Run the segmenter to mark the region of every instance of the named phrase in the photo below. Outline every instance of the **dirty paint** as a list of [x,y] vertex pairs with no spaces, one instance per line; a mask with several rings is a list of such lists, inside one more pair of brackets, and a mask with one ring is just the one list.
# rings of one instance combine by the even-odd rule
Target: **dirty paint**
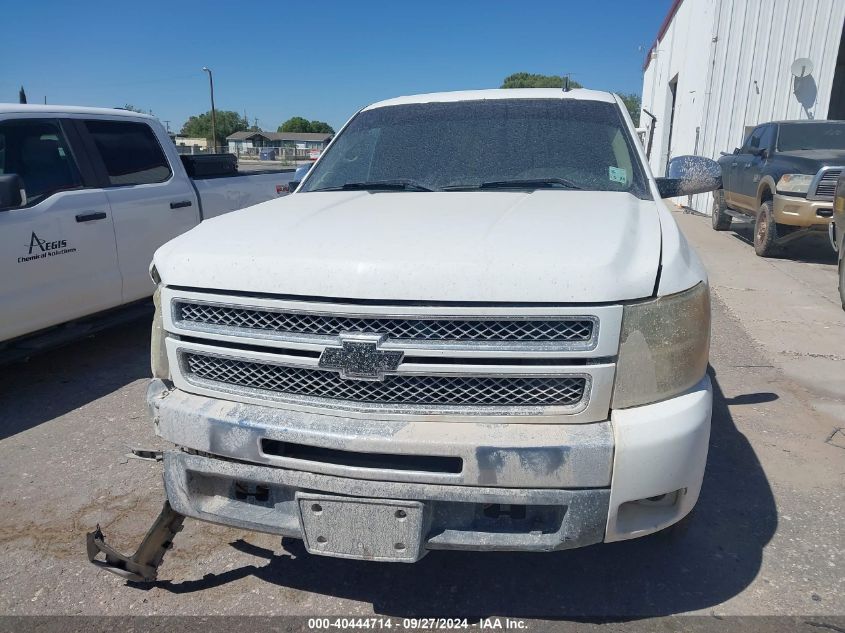
[[[385,479],[396,481],[527,487],[603,487],[609,485],[613,460],[613,435],[609,422],[568,425],[532,424],[499,424],[435,422],[404,422],[389,420],[364,420],[339,416],[319,415],[203,397],[176,390],[157,402],[160,436],[178,446],[243,461],[366,479]],[[462,458],[464,468],[459,472],[415,471],[397,470],[389,466],[347,466],[265,454],[260,447],[262,439],[365,454],[397,454],[413,456],[449,456]]]
[[502,474],[508,469],[517,471],[516,476],[526,481],[551,478],[565,464],[568,447],[537,447],[499,448],[480,446],[475,450],[478,467],[478,484],[483,485],[495,485]]
[[[233,527],[303,538],[300,499],[309,495],[318,504],[320,497],[327,500],[322,511],[331,503],[354,497],[373,503],[391,504],[408,512],[420,501],[424,502],[425,518],[413,527],[414,533],[406,532],[408,546],[421,555],[423,549],[458,549],[548,551],[578,547],[600,542],[604,537],[610,493],[608,489],[563,490],[557,489],[513,489],[361,480],[227,461],[172,451],[165,454],[165,481],[168,499],[175,510],[187,516]],[[346,543],[337,550],[310,541],[309,552],[354,558],[388,560],[376,555],[395,543],[380,543],[378,538],[394,538],[398,533],[387,523],[377,530],[378,534],[361,537],[363,526],[331,521],[332,534]],[[523,504],[533,514],[532,506],[554,508],[559,521],[550,532],[535,531],[529,523],[512,525],[505,519],[508,529],[490,532],[489,525],[477,522],[477,508],[487,504]],[[233,492],[232,480],[248,488],[258,483],[268,489],[269,501],[259,503],[250,497],[238,499]],[[307,529],[311,538],[321,536],[317,522],[309,517]],[[308,495],[314,489],[325,494]],[[416,560],[414,555],[403,560]]]

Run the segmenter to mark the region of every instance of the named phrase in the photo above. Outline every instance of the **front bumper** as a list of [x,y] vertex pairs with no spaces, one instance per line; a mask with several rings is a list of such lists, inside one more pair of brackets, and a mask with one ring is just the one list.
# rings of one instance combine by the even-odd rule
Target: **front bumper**
[[[369,481],[235,462],[172,451],[165,453],[165,482],[168,499],[173,509],[182,514],[210,522],[302,539],[303,535],[297,508],[296,493],[317,492],[348,497],[421,501],[427,506],[429,518],[424,539],[425,549],[456,549],[546,551],[583,546],[599,542],[603,537],[610,493],[608,489],[570,490],[473,487],[383,481]],[[497,504],[501,506],[525,505],[524,515],[493,517],[483,511]]]
[[804,197],[775,194],[773,201],[773,213],[776,222],[792,226],[805,227],[818,227],[822,230],[826,230],[833,214],[833,203],[829,201],[820,201],[808,200]]
[[[699,494],[708,447],[712,392],[708,377],[681,396],[657,404],[612,412],[611,420],[593,424],[501,424],[438,422],[401,423],[314,415],[213,399],[178,391],[167,392],[162,382],[153,381],[148,396],[159,435],[195,454],[172,451],[165,455],[165,479],[168,499],[176,512],[207,521],[302,539],[296,494],[315,493],[352,497],[423,502],[427,512],[423,549],[456,549],[548,551],[637,537],[669,526],[690,512]],[[438,462],[425,462],[431,457],[448,457],[461,468],[439,469]],[[295,448],[305,446],[319,450],[297,454]],[[396,457],[413,459],[409,467],[395,461]],[[365,456],[359,460],[335,459],[343,455]]]

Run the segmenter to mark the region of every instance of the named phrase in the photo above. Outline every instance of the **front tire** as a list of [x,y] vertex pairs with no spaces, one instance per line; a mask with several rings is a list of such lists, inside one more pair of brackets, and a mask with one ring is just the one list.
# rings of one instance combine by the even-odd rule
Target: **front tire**
[[732,222],[732,218],[727,212],[727,208],[723,189],[719,189],[713,193],[713,202],[711,218],[712,224],[712,228],[717,231],[722,231],[729,230]]
[[758,211],[754,228],[754,247],[757,255],[763,257],[773,257],[777,252],[777,227],[773,215],[773,205],[772,201],[765,201],[761,205]]

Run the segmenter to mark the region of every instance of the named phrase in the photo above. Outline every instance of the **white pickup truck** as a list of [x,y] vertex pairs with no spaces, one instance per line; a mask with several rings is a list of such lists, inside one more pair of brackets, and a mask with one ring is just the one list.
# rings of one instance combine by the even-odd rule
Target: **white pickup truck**
[[185,516],[300,539],[311,554],[413,563],[432,549],[549,551],[637,537],[668,527],[689,513],[699,496],[708,448],[712,393],[708,375],[710,308],[706,273],[661,199],[719,187],[719,165],[699,156],[674,158],[667,178],[653,179],[624,106],[615,95],[585,90],[492,90],[421,95],[384,101],[363,109],[351,119],[290,197],[207,222],[162,247],[155,254],[156,303],[148,400],[157,433],[177,447],[163,454],[167,501],[163,511],[135,556],[127,557],[108,546],[100,529],[88,534],[89,558],[131,579],[149,580]]
[[[152,117],[121,110],[74,107],[0,104],[0,358],[24,354],[41,343],[72,333],[73,328],[45,333],[46,329],[150,297],[154,289],[147,272],[155,249],[204,220],[286,194],[294,171],[239,175],[234,157],[216,156],[224,170],[208,170],[210,157],[198,157],[185,163],[199,174],[192,179],[161,123]],[[215,177],[198,177],[201,172]]]

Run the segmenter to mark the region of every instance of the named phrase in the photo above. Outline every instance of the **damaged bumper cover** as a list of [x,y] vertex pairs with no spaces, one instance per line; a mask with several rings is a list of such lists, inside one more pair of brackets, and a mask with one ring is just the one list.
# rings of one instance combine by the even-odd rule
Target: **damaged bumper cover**
[[342,507],[339,532],[347,542],[368,531],[369,522],[355,526],[352,516],[378,517],[380,512],[396,512],[419,523],[413,546],[399,556],[361,555],[369,559],[413,562],[432,549],[549,551],[638,537],[667,527],[689,513],[699,496],[708,447],[712,392],[707,376],[684,394],[659,403],[613,412],[609,421],[587,424],[510,424],[413,422],[349,419],[220,400],[168,389],[164,382],[154,380],[147,395],[158,433],[184,450],[164,453],[165,479],[168,501],[179,514],[219,524],[304,539],[310,552],[359,558],[347,547],[339,554],[309,544],[308,509]]
[[427,421],[409,422],[322,415],[210,398],[176,390],[167,392],[162,381],[153,380],[147,396],[159,436],[178,446],[238,461],[359,479],[420,483],[523,488],[605,488],[610,486],[613,460],[613,435],[610,422],[585,424],[465,423]]
[[[165,453],[165,481],[168,499],[176,511],[190,517],[240,528],[302,539],[304,535],[297,500],[299,495],[313,491],[347,497],[389,500],[422,501],[426,511],[423,550],[446,549],[550,551],[589,545],[603,540],[610,492],[606,489],[583,490],[511,489],[360,480],[230,461],[173,451]],[[526,506],[526,512],[517,516],[492,516],[485,512],[489,507]],[[493,531],[504,523],[511,525],[512,531]],[[425,552],[421,550],[414,560]]]

